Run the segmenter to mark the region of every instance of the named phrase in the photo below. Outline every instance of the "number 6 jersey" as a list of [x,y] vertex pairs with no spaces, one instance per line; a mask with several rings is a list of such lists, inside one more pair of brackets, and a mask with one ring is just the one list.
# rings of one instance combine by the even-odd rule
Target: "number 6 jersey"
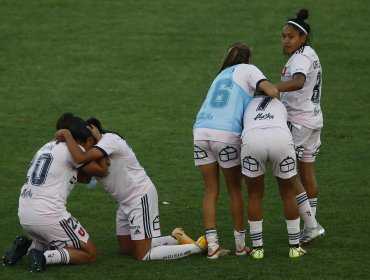
[[300,73],[304,75],[306,79],[304,86],[301,90],[286,92],[281,92],[281,100],[286,107],[288,112],[288,121],[302,125],[311,129],[320,129],[323,125],[323,118],[320,105],[322,78],[322,71],[319,59],[315,51],[309,46],[303,46],[292,55],[282,70],[281,81],[285,82],[293,79],[294,74]]
[[73,188],[77,180],[77,168],[82,165],[75,163],[65,143],[56,143],[56,141],[51,141],[38,150],[31,162],[28,170],[26,180],[21,190],[18,213],[21,224],[28,225],[46,225],[54,223],[60,220],[69,218],[70,214],[66,211],[66,203],[68,195]]

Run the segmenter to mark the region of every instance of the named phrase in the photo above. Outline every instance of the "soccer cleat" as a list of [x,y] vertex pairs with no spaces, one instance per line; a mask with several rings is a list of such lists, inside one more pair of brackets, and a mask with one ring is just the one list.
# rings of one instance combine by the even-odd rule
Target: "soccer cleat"
[[186,234],[183,228],[175,228],[172,232],[172,234],[171,235],[177,240],[180,245],[185,244],[195,244],[196,242]]
[[31,272],[44,272],[46,268],[46,259],[43,252],[39,250],[35,249],[31,249],[29,252],[28,256],[31,262]]
[[5,255],[3,258],[3,264],[6,265],[10,266],[11,265],[15,265],[19,259],[21,259],[27,252],[32,242],[33,241],[28,239],[24,236],[16,236],[16,238],[11,248]]
[[300,244],[302,245],[306,244],[312,240],[318,237],[324,236],[325,234],[325,230],[318,222],[317,227],[313,228],[306,227],[302,230],[300,240]]
[[297,258],[307,254],[307,252],[299,246],[297,247],[294,246],[290,247],[289,253],[289,257],[292,258]]
[[252,249],[248,254],[250,256],[254,258],[255,259],[262,259],[264,256],[264,251],[263,247],[256,247]]
[[224,249],[219,246],[217,248],[213,249],[210,247],[208,247],[208,251],[207,258],[210,259],[217,259],[222,256],[224,256],[230,254],[230,250]]
[[199,237],[197,241],[194,244],[203,251],[206,251],[208,247],[208,243],[205,235],[204,235],[200,237]]
[[249,247],[247,246],[245,246],[240,248],[236,247],[235,252],[236,255],[238,256],[242,256],[247,254],[251,251]]

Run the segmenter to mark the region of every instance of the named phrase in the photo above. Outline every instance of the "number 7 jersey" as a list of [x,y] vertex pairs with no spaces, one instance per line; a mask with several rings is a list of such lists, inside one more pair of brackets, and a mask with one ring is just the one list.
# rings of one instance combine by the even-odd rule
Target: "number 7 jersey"
[[315,51],[309,46],[303,46],[292,55],[286,64],[282,71],[281,77],[281,81],[285,82],[293,79],[294,74],[300,73],[305,76],[306,80],[302,89],[296,91],[286,92],[281,92],[281,100],[286,107],[288,112],[288,121],[292,123],[296,123],[312,129],[320,129],[323,125],[323,117],[320,104],[322,81],[322,68],[318,57]]

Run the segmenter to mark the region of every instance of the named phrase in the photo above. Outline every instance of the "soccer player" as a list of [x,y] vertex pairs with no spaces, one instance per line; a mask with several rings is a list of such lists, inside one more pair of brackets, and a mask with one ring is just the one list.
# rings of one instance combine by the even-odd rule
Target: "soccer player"
[[[33,239],[29,240],[23,236],[18,236],[12,247],[3,258],[4,265],[14,265],[29,250],[28,254],[31,262],[31,272],[43,272],[47,264],[85,264],[95,262],[97,253],[95,245],[79,221],[66,210],[66,199],[77,181],[84,177],[97,176],[102,177],[107,175],[108,165],[108,160],[101,160],[99,165],[96,161],[85,165],[76,164],[69,152],[66,144],[51,140],[38,150],[30,163],[25,182],[20,192],[18,213],[21,226]],[[81,134],[79,129],[73,134],[79,144],[86,150],[96,143],[86,128],[85,134]],[[64,114],[57,122],[57,127],[67,127],[80,118]]]
[[109,158],[109,176],[100,179],[107,192],[119,202],[116,219],[116,230],[120,253],[123,255],[132,255],[139,260],[166,260],[182,258],[191,254],[203,252],[207,247],[205,236],[200,237],[196,242],[186,235],[182,228],[177,228],[172,232],[172,236],[161,236],[158,203],[158,197],[156,189],[153,183],[137,159],[135,154],[131,148],[123,138],[118,134],[105,131],[97,119],[91,118],[87,122],[92,125],[91,130],[97,142],[95,146],[85,152],[78,146],[71,133],[68,129],[63,129],[56,132],[56,139],[65,140],[72,155],[76,162],[81,163],[89,162],[93,160],[98,160],[105,157]]
[[247,210],[250,229],[250,234],[253,244],[253,248],[249,255],[256,259],[261,259],[264,257],[262,224],[263,220],[262,209],[264,190],[264,175],[270,162],[273,174],[276,178],[283,203],[290,247],[289,252],[289,257],[294,258],[299,257],[307,253],[299,246],[300,226],[300,221],[298,207],[295,195],[296,167],[295,152],[291,134],[287,125],[287,112],[283,104],[276,98],[272,99],[265,95],[257,95],[249,104],[244,114],[241,153],[242,163],[242,172],[245,176],[248,193],[248,205]]
[[288,55],[289,59],[282,71],[281,78],[281,83],[276,85],[281,93],[281,100],[286,107],[288,112],[288,118],[298,161],[298,168],[300,180],[297,180],[297,199],[301,215],[302,215],[305,225],[301,238],[301,242],[305,243],[317,237],[326,234],[324,229],[315,219],[316,213],[318,189],[314,169],[314,163],[321,144],[320,137],[321,131],[323,124],[323,115],[321,109],[320,102],[322,83],[322,70],[319,58],[313,48],[309,46],[310,25],[305,22],[308,17],[308,10],[302,9],[298,13],[296,18],[290,19],[284,24],[282,34],[282,41],[284,53]]
[[231,212],[234,226],[235,250],[236,255],[244,255],[250,250],[245,244],[244,197],[242,189],[242,177],[240,163],[240,151],[243,114],[248,104],[253,97],[256,90],[261,90],[273,97],[278,94],[276,87],[271,84],[257,67],[251,64],[251,51],[245,44],[235,43],[228,48],[219,71],[211,85],[205,100],[197,115],[193,129],[194,139],[194,155],[195,165],[199,167],[204,181],[205,189],[203,204],[203,216],[208,246],[208,259],[216,259],[231,252],[223,248],[219,245],[217,229],[217,220],[216,216],[220,182],[219,175],[221,169],[225,178],[231,202]]

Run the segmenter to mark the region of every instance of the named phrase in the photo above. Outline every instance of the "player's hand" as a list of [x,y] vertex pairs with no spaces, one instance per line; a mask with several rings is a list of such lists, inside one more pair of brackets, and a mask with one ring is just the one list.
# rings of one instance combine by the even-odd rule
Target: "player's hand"
[[70,133],[71,132],[67,129],[61,129],[57,131],[56,130],[55,136],[55,140],[56,138],[57,143],[62,142],[66,141],[65,140],[65,135],[66,133]]
[[102,136],[98,128],[95,126],[91,124],[86,128],[91,132],[92,137],[94,138],[96,142],[100,142],[99,141],[102,137]]

